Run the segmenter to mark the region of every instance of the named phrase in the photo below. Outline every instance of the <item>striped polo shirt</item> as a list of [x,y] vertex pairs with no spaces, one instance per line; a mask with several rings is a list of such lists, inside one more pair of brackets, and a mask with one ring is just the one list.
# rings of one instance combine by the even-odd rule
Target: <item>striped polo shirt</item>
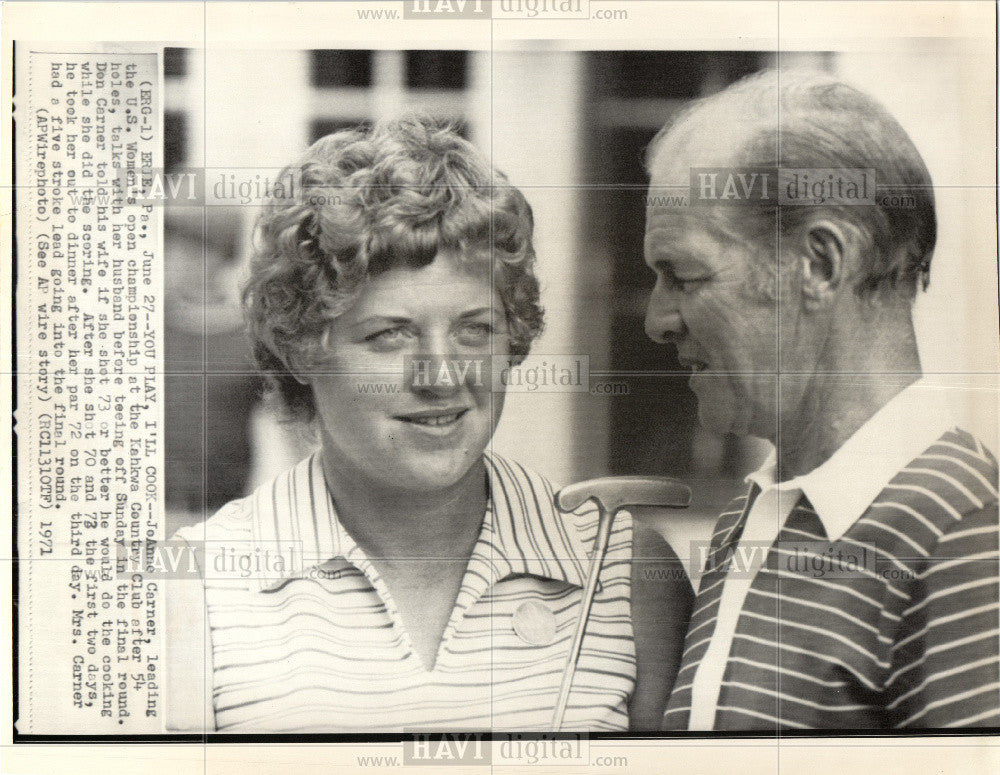
[[[497,455],[485,455],[489,486],[488,508],[433,668],[428,671],[414,650],[387,586],[365,554],[337,520],[317,453],[245,498],[228,504],[208,521],[178,533],[187,541],[206,541],[205,595],[211,642],[215,728],[219,731],[322,732],[494,729],[547,730],[578,615],[597,524],[597,511],[588,506],[571,515],[560,515],[554,507],[552,486],[543,478]],[[630,608],[632,521],[624,513],[614,526],[563,727],[568,730],[627,730],[627,704],[634,688],[636,669]],[[245,579],[233,572],[235,558],[245,558],[251,574]]]
[[[718,683],[711,690],[712,708],[697,710],[717,730],[842,729],[1000,725],[1000,629],[997,487],[998,473],[995,458],[970,434],[952,427],[904,465],[851,517],[851,479],[843,476],[844,495],[818,507],[802,492],[779,518],[777,537],[768,546],[740,545],[759,486],[737,500],[719,517],[687,634],[681,667],[663,720],[667,729],[687,729],[693,716],[692,701],[698,673],[708,670]],[[745,584],[737,617],[721,616],[722,592],[731,581]],[[719,665],[703,664],[715,637],[727,639]],[[882,444],[891,448],[891,435],[881,434]],[[723,632],[728,617],[733,632]]]

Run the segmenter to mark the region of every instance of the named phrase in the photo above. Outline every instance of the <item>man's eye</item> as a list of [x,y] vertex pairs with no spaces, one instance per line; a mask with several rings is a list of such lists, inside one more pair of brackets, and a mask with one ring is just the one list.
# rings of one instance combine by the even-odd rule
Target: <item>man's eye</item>
[[675,278],[674,281],[675,285],[683,292],[688,292],[696,289],[706,282],[710,278]]
[[653,269],[666,288],[684,293],[692,292],[713,278],[707,275],[697,274],[693,276],[679,276],[677,272],[670,262],[662,261]]
[[671,287],[685,293],[695,290],[712,278],[704,275],[684,276],[680,276],[673,271],[669,270],[664,272],[664,281]]

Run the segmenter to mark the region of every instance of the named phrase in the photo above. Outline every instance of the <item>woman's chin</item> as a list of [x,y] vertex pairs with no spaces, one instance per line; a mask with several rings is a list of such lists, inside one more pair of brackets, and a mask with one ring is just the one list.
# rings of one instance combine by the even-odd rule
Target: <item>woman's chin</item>
[[397,461],[393,478],[396,488],[427,493],[450,488],[462,481],[482,458],[482,451],[475,453],[464,451],[449,450],[436,454],[423,454],[410,459]]

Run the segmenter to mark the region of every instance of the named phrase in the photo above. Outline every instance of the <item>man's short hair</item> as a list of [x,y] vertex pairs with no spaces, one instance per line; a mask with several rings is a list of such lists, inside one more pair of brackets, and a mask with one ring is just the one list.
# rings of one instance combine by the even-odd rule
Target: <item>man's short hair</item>
[[[917,149],[899,123],[874,98],[826,74],[803,71],[770,70],[747,77],[719,93],[693,102],[655,136],[647,152],[647,170],[672,163],[689,167],[724,165],[790,169],[874,169],[877,189],[876,204],[826,204],[817,206],[854,225],[867,245],[854,287],[859,295],[888,292],[913,298],[919,285],[926,289],[936,236],[935,199],[930,175]],[[783,239],[791,236],[807,215],[815,215],[815,208],[799,203],[731,207],[731,224],[743,234],[775,243],[775,223]]]

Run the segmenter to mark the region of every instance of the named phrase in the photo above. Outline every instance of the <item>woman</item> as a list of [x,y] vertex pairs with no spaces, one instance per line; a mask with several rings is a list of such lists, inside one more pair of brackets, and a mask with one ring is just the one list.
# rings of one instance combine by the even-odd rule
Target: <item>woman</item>
[[[302,176],[295,196],[270,202],[258,227],[259,244],[243,298],[258,361],[293,413],[316,422],[322,451],[178,537],[206,545],[204,587],[171,600],[189,620],[205,599],[204,650],[174,649],[170,657],[196,662],[193,681],[178,672],[173,691],[190,694],[201,670],[212,698],[203,708],[207,727],[221,731],[378,731],[470,728],[547,729],[577,617],[596,525],[594,510],[561,516],[553,506],[553,488],[545,479],[487,450],[503,406],[504,392],[494,388],[490,367],[521,362],[542,328],[530,209],[525,199],[460,136],[428,121],[413,118],[327,136],[312,146],[296,169]],[[659,567],[677,559],[661,538],[623,516],[616,524],[589,622],[563,730],[657,729],[676,669],[692,593],[685,578]],[[246,557],[251,578],[233,572],[232,554]],[[186,630],[200,634],[203,626],[194,618]]]

